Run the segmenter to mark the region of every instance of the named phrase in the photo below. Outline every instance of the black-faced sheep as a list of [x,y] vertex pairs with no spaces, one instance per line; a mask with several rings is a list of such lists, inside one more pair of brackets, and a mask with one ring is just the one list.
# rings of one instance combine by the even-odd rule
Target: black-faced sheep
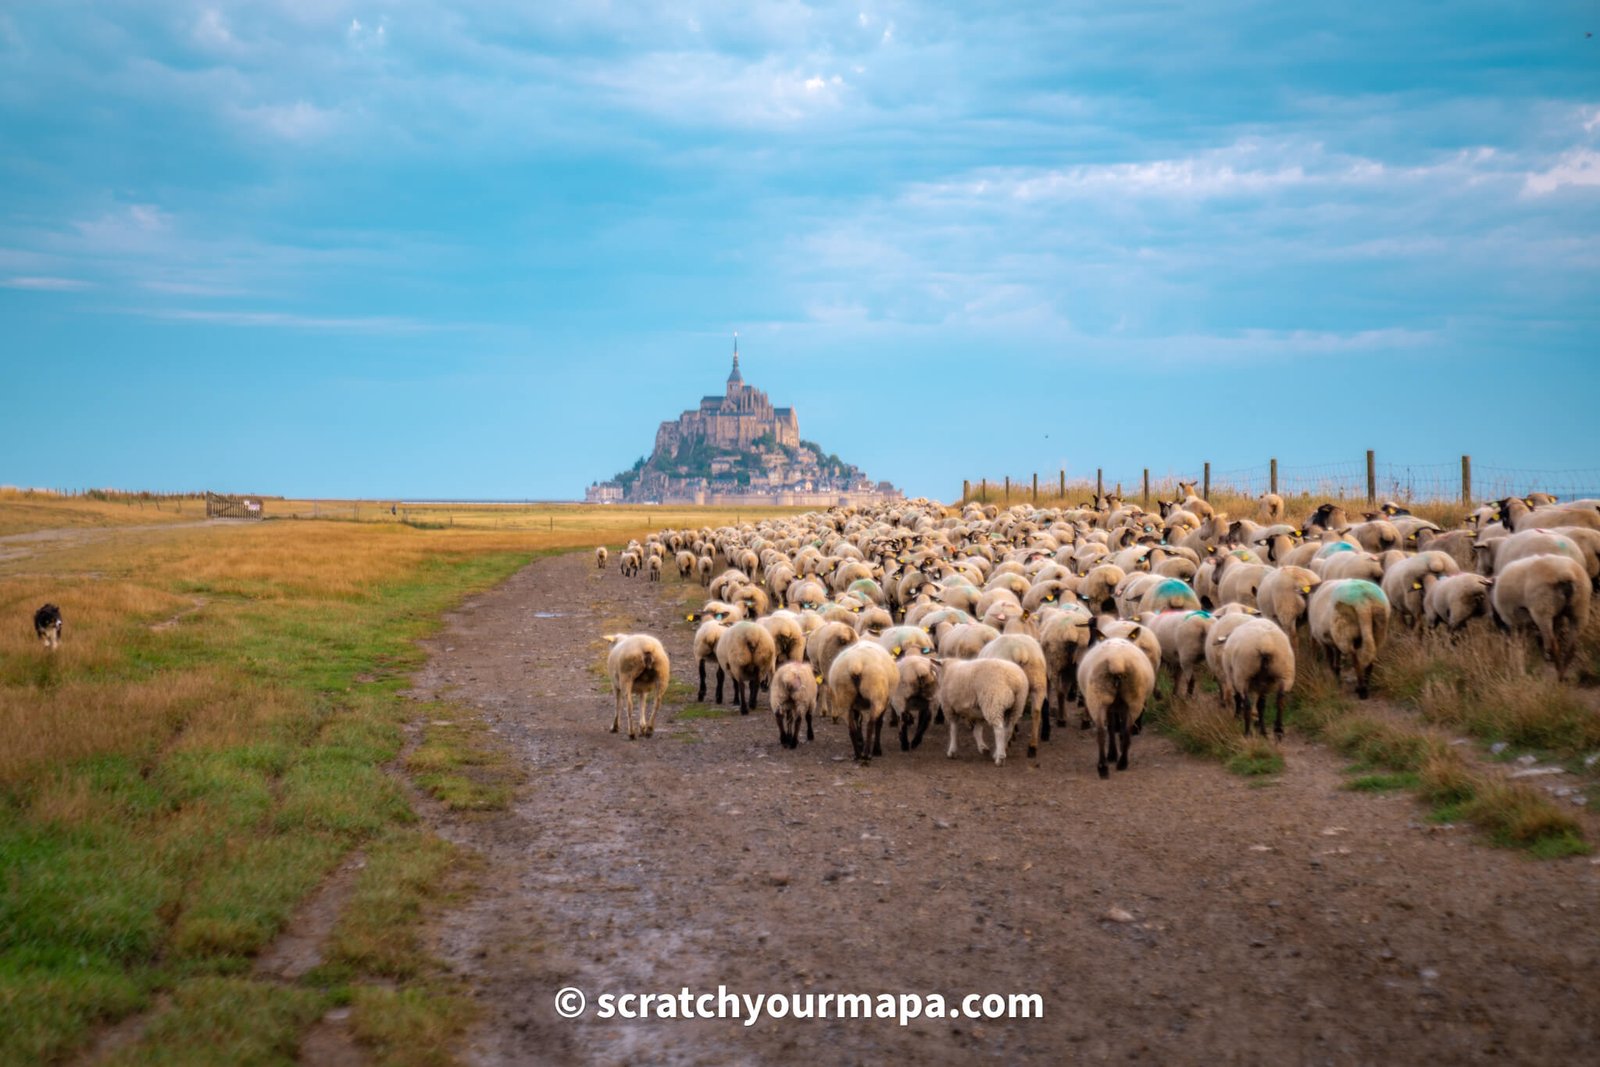
[[740,620],[727,628],[717,640],[716,653],[719,666],[732,680],[735,699],[739,706],[741,715],[747,715],[756,702],[761,684],[769,679],[776,665],[776,645],[770,632],[760,624],[746,620]]
[[842,711],[845,715],[856,759],[865,764],[874,756],[881,755],[881,730],[890,699],[899,679],[898,665],[886,650],[873,642],[857,642],[842,650],[834,659],[827,676],[830,707],[835,716]]
[[1090,719],[1096,730],[1098,753],[1097,772],[1102,779],[1108,778],[1107,757],[1116,761],[1117,770],[1127,770],[1132,728],[1143,712],[1146,703],[1154,688],[1155,673],[1145,652],[1130,640],[1111,637],[1096,644],[1081,658],[1077,672],[1078,686],[1083,695]]
[[1490,599],[1495,621],[1503,628],[1514,631],[1536,630],[1546,659],[1555,666],[1558,678],[1564,679],[1576,651],[1576,637],[1588,620],[1592,596],[1589,577],[1581,564],[1565,556],[1542,555],[1524,558],[1507,564],[1496,577]]
[[1313,591],[1308,612],[1312,637],[1326,649],[1330,664],[1336,675],[1340,675],[1345,659],[1349,660],[1355,672],[1358,697],[1365,699],[1369,696],[1371,671],[1386,637],[1391,608],[1381,588],[1373,582],[1361,579],[1336,579],[1324,582]]
[[791,749],[799,747],[799,724],[804,720],[807,741],[814,740],[812,717],[818,700],[818,686],[809,664],[791,661],[783,663],[774,671],[769,688],[769,705],[774,715],[780,734],[780,744]]
[[607,670],[614,692],[616,711],[610,732],[618,732],[626,708],[628,739],[635,738],[633,710],[635,693],[639,694],[639,734],[644,737],[653,736],[654,722],[670,678],[670,661],[659,639],[647,634],[613,634],[603,636],[612,646],[607,658]]

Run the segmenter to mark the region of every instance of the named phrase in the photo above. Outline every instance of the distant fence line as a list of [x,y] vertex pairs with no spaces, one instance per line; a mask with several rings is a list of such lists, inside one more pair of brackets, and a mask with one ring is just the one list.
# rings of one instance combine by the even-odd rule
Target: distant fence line
[[[1145,504],[1176,493],[1178,481],[1194,481],[1202,498],[1217,492],[1255,497],[1268,492],[1292,497],[1307,496],[1346,500],[1363,499],[1374,504],[1383,499],[1417,503],[1472,502],[1540,492],[1553,494],[1564,500],[1600,497],[1600,468],[1549,470],[1474,465],[1469,455],[1455,462],[1421,464],[1378,462],[1375,451],[1367,450],[1364,460],[1281,467],[1275,458],[1262,465],[1213,471],[1208,461],[1188,478],[1167,474],[1152,479],[1149,467],[1121,478],[1097,468],[1092,486],[1096,496],[1110,491],[1130,500],[1138,496]],[[1044,497],[1066,497],[1069,488],[1086,492],[1090,483],[1084,477],[1068,481],[1065,469],[1053,477],[1034,474],[1028,479],[963,481],[962,500],[987,498],[996,492],[1004,502],[1023,502]]]

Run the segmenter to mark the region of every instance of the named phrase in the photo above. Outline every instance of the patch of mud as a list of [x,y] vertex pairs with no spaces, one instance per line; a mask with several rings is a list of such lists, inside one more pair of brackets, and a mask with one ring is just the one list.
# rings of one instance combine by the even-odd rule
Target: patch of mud
[[[482,1013],[465,1054],[475,1064],[582,1063],[742,1064],[819,1057],[829,1062],[968,1063],[977,1055],[1014,1063],[1127,1060],[1171,1064],[1231,1062],[1586,1062],[1600,1030],[1600,869],[1585,857],[1545,864],[1426,823],[1413,799],[1345,791],[1342,759],[1303,741],[1286,742],[1287,774],[1266,786],[1239,778],[1147,731],[1133,742],[1130,771],[1098,781],[1090,736],[1058,731],[1034,762],[1016,756],[1003,768],[978,758],[964,735],[958,760],[946,760],[944,727],[907,755],[885,731],[886,756],[857,767],[843,725],[817,723],[817,741],[786,752],[768,713],[681,721],[669,700],[652,739],[631,742],[606,732],[614,707],[597,678],[598,635],[621,618],[664,639],[679,679],[691,678],[692,660],[675,581],[654,585],[595,570],[586,553],[540,560],[449,618],[415,689],[478,706],[530,775],[511,811],[467,818],[428,812],[438,832],[484,855],[483,892],[437,925],[434,950],[471,983]],[[1038,993],[1043,1019],[845,1020],[600,1020],[595,1003],[602,993],[717,993],[720,985],[737,994],[941,993],[953,1007],[968,993]],[[558,1017],[553,998],[566,985],[584,990],[590,1007],[579,1020]]]
[[325,945],[354,890],[356,880],[366,863],[364,851],[357,850],[346,857],[333,874],[305,901],[298,907],[285,928],[269,948],[257,957],[253,971],[257,977],[273,977],[290,981],[297,980],[322,964]]

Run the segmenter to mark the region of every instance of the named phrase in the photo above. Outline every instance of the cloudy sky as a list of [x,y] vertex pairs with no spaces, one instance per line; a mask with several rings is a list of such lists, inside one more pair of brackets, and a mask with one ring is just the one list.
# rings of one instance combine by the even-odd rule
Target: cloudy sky
[[1366,447],[1395,462],[1477,461],[1543,469],[1600,466],[1600,36],[1600,6],[1590,3],[1086,3],[566,2],[17,0],[0,7],[0,369],[6,395],[0,483],[338,495],[571,498],[649,450],[656,424],[721,388],[737,330],[747,379],[799,410],[803,435],[913,492],[949,497],[963,478],[1055,470],[1159,471],[1358,460]]

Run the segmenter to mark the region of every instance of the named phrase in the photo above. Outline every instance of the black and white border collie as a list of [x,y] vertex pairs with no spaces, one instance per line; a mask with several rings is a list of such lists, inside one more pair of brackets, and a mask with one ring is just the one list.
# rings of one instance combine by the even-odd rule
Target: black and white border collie
[[46,603],[35,612],[33,619],[36,634],[49,650],[53,650],[59,646],[63,623],[63,619],[59,609],[54,603]]

